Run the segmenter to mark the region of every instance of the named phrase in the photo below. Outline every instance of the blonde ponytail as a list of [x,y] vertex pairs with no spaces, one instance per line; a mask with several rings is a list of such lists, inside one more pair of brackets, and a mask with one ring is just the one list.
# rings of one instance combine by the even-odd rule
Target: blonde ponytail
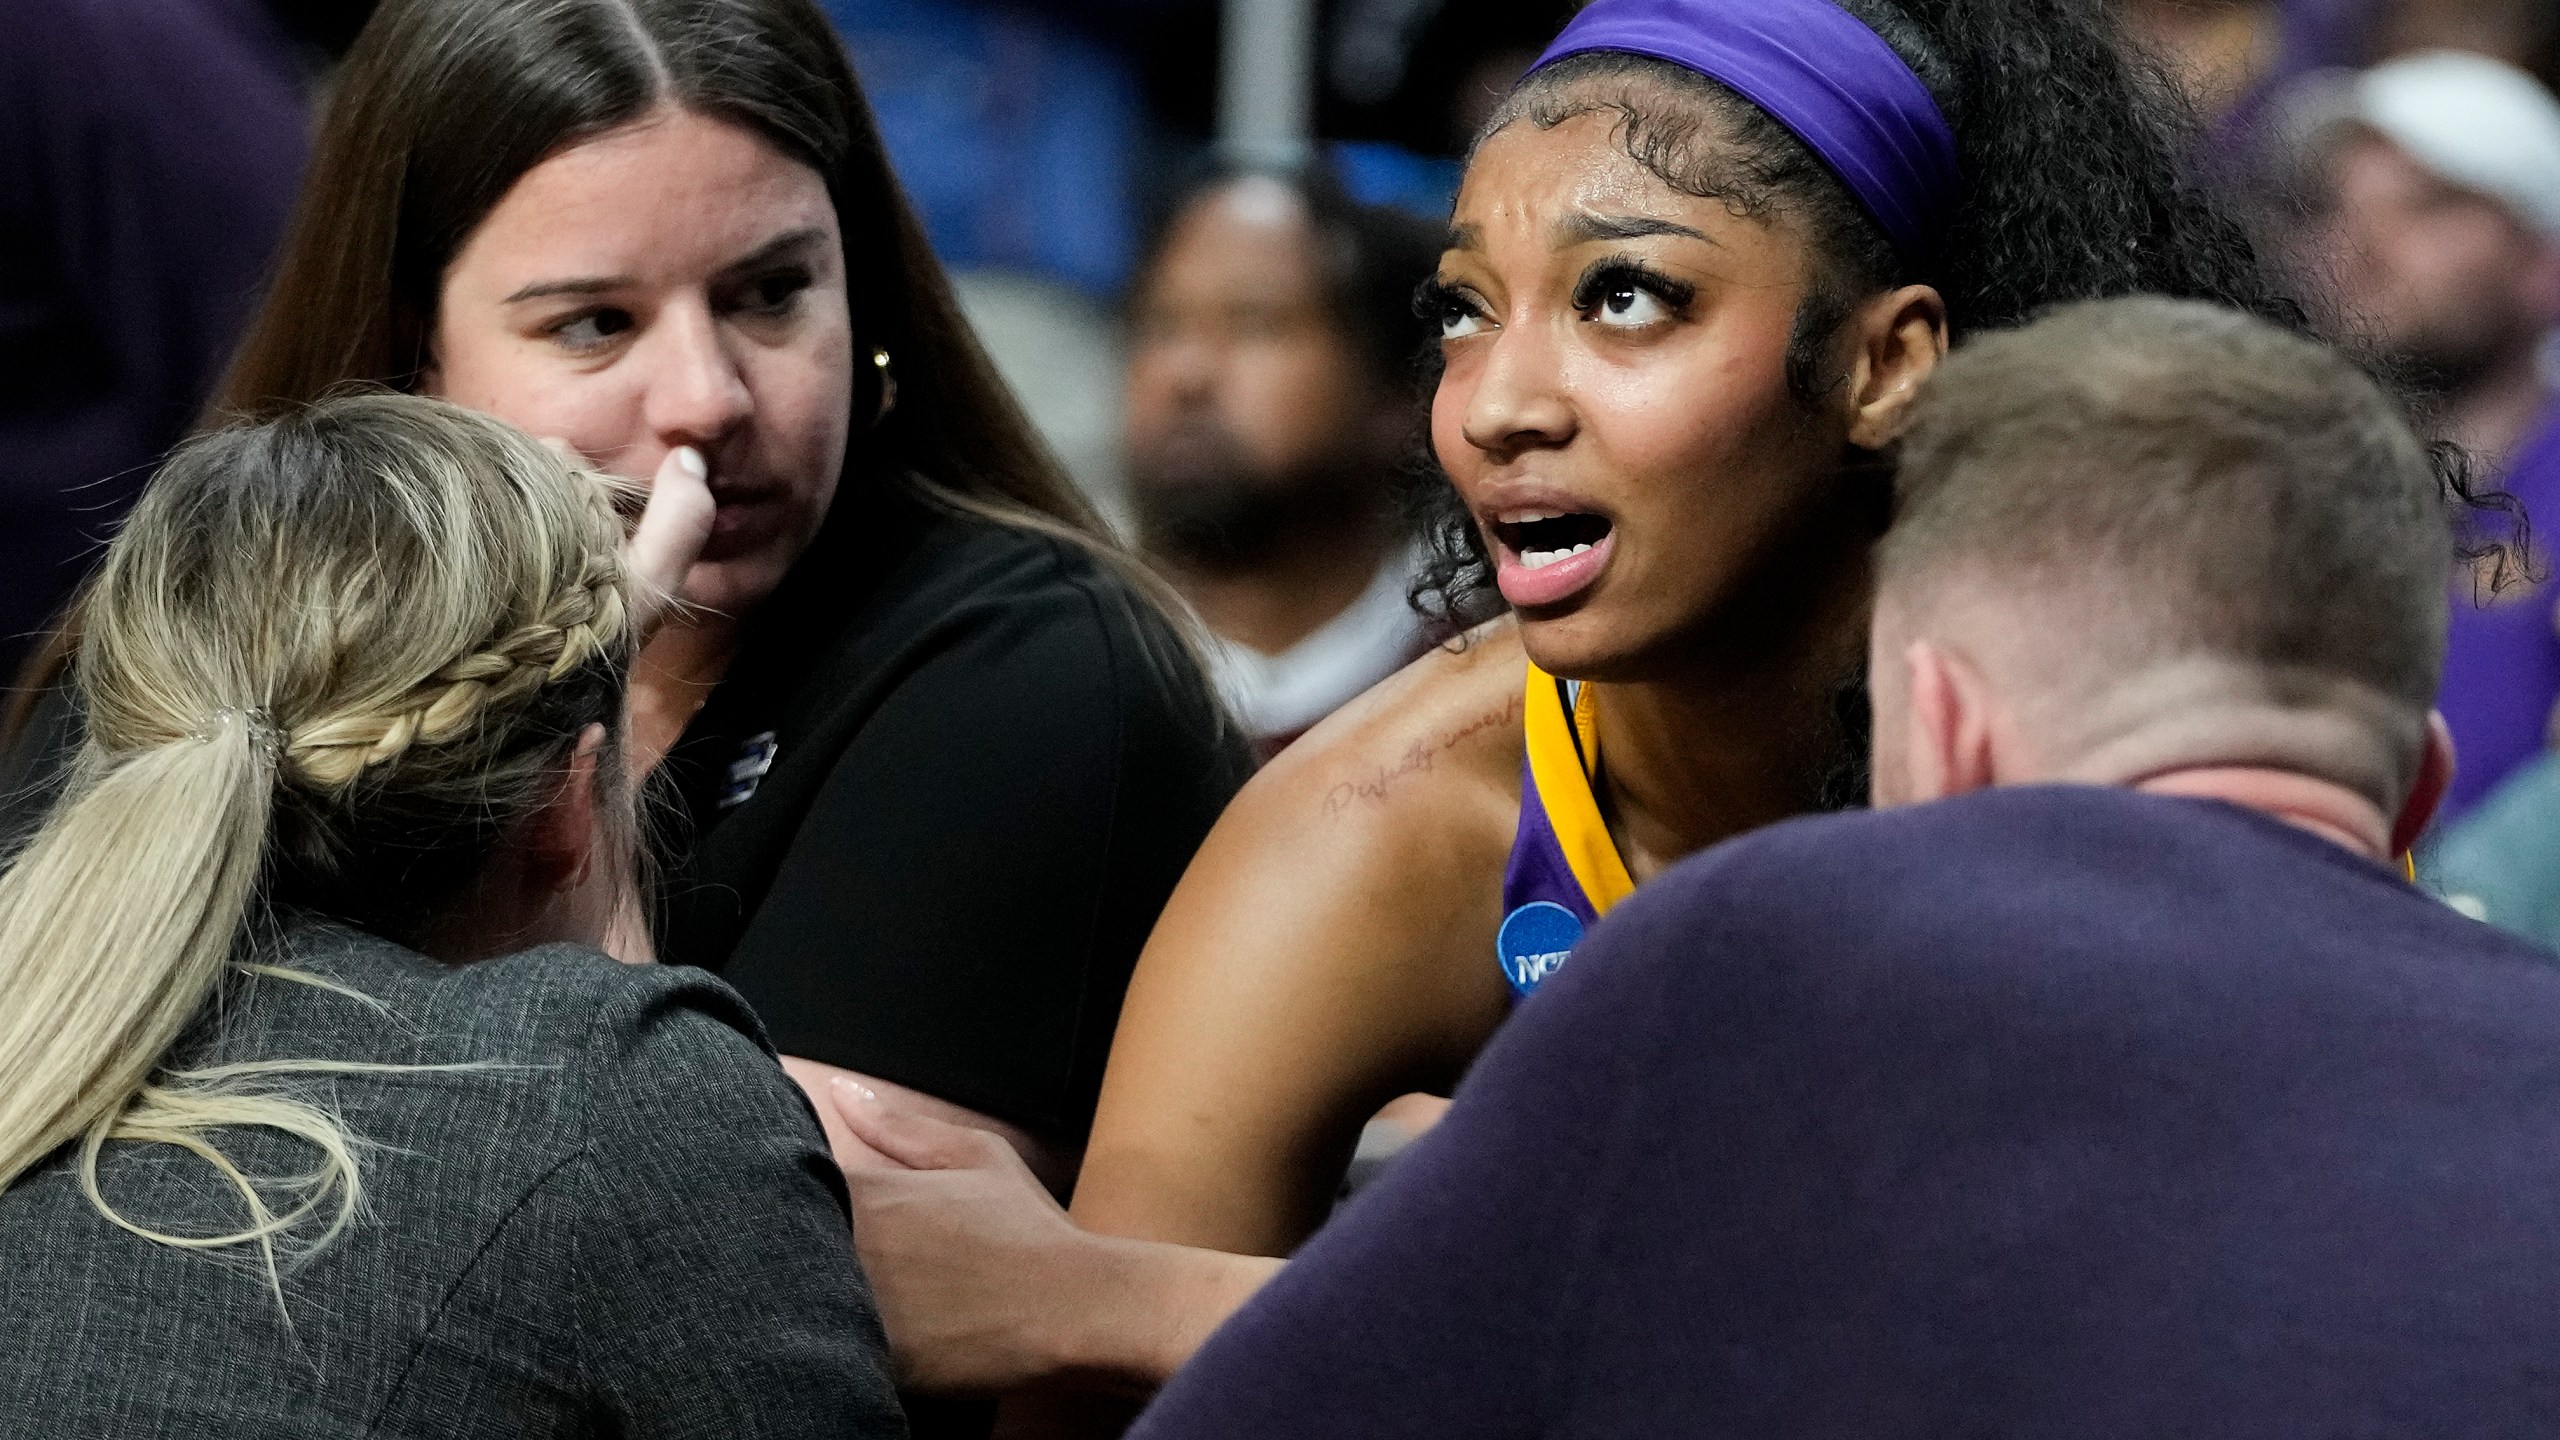
[[270,812],[274,760],[246,716],[206,716],[209,730],[114,759],[86,757],[66,796],[0,881],[0,1085],[0,1190],[72,1137],[105,1130],[198,1011],[231,957],[257,878]]
[[[262,962],[250,940],[271,903],[310,909],[400,938],[475,876],[510,827],[555,793],[568,751],[586,725],[618,722],[631,647],[616,517],[605,485],[498,422],[413,396],[358,395],[203,438],[180,453],[145,492],[82,604],[84,644],[73,673],[88,731],[61,800],[0,878],[0,1193],[73,1142],[83,1190],[108,1219],[145,1239],[195,1249],[254,1244],[277,1285],[277,1240],[327,1207],[315,1247],[349,1222],[363,1194],[355,1143],[331,1112],[288,1093],[294,1075],[414,1069],[326,1057],[277,1057],[172,1070],[169,1057],[233,970],[339,987]],[[247,1222],[226,1235],[175,1235],[115,1211],[96,1179],[102,1150],[117,1142],[171,1144],[207,1162],[241,1198]],[[210,1133],[239,1126],[282,1132],[316,1153],[312,1167],[287,1177],[252,1177],[222,1153]]]

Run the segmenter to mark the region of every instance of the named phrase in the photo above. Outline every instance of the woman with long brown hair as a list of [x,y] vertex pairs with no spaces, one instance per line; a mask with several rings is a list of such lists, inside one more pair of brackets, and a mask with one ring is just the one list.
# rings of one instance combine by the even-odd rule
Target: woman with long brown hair
[[780,1047],[964,1107],[1063,1177],[1088,1125],[1122,991],[1157,911],[1246,768],[1166,611],[1047,454],[970,334],[887,161],[840,44],[809,0],[390,0],[374,17],[337,79],[275,285],[217,401],[223,412],[268,414],[356,380],[441,396],[563,441],[596,464],[636,479],[680,463],[707,473],[718,517],[682,592],[690,608],[641,654],[633,686],[635,756],[662,755],[680,815],[655,938],[660,958],[718,970],[755,1004]]

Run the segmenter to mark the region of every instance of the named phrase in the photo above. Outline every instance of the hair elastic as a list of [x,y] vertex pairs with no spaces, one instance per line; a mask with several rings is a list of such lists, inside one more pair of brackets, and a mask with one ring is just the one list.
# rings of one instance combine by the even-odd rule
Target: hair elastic
[[1569,23],[1532,70],[1570,56],[1599,51],[1629,53],[1667,62],[1727,85],[1795,135],[1835,174],[1881,228],[1905,261],[1917,264],[1935,256],[1960,186],[1957,138],[1924,83],[1873,30],[1828,0],[1594,0]]
[[236,724],[242,728],[254,747],[262,751],[272,763],[281,763],[284,747],[283,735],[264,708],[223,707],[212,712],[190,737],[201,743],[212,743],[229,726]]

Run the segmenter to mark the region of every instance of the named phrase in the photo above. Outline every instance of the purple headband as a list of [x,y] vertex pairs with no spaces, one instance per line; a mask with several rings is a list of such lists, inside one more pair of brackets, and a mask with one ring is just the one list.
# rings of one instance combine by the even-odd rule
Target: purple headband
[[1828,0],[1594,0],[1569,23],[1532,69],[1593,51],[1624,52],[1668,62],[1727,85],[1789,130],[1832,170],[1910,263],[1934,256],[1959,185],[1956,138],[1924,84],[1877,34]]

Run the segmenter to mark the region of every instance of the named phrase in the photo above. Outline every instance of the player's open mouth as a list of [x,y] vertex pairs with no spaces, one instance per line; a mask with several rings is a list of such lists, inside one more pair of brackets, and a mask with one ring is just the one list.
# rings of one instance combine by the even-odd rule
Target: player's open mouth
[[1502,545],[1518,556],[1525,567],[1534,571],[1587,551],[1610,534],[1610,522],[1597,515],[1582,513],[1529,512],[1534,517],[1495,524]]
[[1497,585],[1513,605],[1525,608],[1556,604],[1588,587],[1605,568],[1613,545],[1614,526],[1606,517],[1592,513],[1526,510],[1497,515],[1491,527],[1497,547]]

